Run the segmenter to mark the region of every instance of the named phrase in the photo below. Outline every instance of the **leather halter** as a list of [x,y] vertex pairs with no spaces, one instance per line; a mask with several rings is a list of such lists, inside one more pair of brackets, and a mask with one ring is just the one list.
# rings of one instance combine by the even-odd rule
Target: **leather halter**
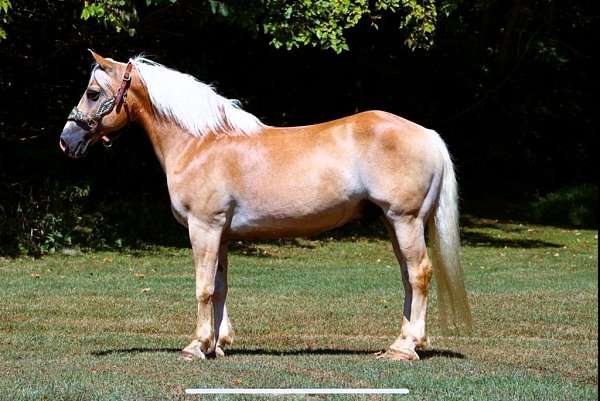
[[119,87],[114,96],[104,101],[100,106],[96,112],[92,114],[88,114],[79,110],[75,106],[70,113],[66,121],[73,121],[93,135],[99,128],[103,117],[109,114],[116,108],[117,114],[120,110],[121,106],[125,105],[126,112],[128,113],[125,99],[127,95],[127,91],[130,85],[131,79],[131,71],[133,67],[132,63],[128,62]]

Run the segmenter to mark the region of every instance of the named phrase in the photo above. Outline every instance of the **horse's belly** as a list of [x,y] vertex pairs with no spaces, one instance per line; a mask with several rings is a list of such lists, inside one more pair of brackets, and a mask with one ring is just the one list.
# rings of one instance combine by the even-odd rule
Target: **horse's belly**
[[359,198],[342,204],[304,214],[282,213],[276,213],[265,215],[253,210],[240,209],[233,215],[227,235],[230,239],[268,239],[286,237],[299,237],[312,235],[338,227],[359,216],[363,207],[363,203]]

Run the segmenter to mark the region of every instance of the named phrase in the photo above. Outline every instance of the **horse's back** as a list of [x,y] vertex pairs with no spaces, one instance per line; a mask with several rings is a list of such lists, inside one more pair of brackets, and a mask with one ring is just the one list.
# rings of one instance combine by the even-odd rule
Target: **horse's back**
[[435,163],[425,154],[431,142],[425,128],[389,113],[370,111],[325,123],[302,127],[270,128],[252,138],[244,138],[234,155],[228,159],[235,164],[234,171],[239,172],[232,183],[232,192],[236,202],[236,214],[232,222],[232,231],[242,236],[258,230],[262,236],[302,235],[325,230],[342,224],[360,214],[366,203],[374,202],[381,206],[405,210],[417,209],[422,204],[431,183]]
[[[390,165],[397,165],[396,161],[402,160],[410,164],[420,164],[429,160],[435,164],[437,157],[431,131],[418,124],[391,113],[377,110],[370,110],[330,121],[306,126],[286,127],[268,127],[254,137],[248,139],[257,145],[252,147],[268,151],[271,154],[262,161],[270,162],[282,159],[285,165],[293,167],[295,161],[305,162],[304,157],[324,156],[318,160],[313,160],[317,165],[325,159],[332,159],[336,165],[365,162],[383,158]],[[402,169],[410,167],[406,165]]]

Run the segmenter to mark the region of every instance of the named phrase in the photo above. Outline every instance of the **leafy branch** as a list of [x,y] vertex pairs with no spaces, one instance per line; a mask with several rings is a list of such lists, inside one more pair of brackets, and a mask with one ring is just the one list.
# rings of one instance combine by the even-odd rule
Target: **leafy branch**
[[[433,44],[437,20],[436,0],[299,0],[295,1],[285,0],[200,0],[194,4],[194,11],[205,17],[220,17],[243,27],[252,27],[265,33],[270,39],[270,44],[277,48],[285,48],[289,50],[302,47],[318,47],[332,50],[337,53],[349,50],[346,33],[368,17],[373,29],[378,29],[377,22],[387,15],[400,14],[401,20],[398,28],[403,33],[405,45],[412,49],[429,49]],[[83,21],[93,20],[119,32],[136,35],[136,24],[139,20],[134,0],[85,0],[80,16]],[[10,5],[10,0],[0,0],[0,40],[7,37],[2,25],[7,23]],[[185,6],[181,0],[145,0],[144,6],[149,8],[169,4]]]
[[5,29],[4,30],[4,25],[8,23],[9,21],[8,13],[11,6],[10,0],[0,0],[0,41],[4,39],[6,39],[7,35]]

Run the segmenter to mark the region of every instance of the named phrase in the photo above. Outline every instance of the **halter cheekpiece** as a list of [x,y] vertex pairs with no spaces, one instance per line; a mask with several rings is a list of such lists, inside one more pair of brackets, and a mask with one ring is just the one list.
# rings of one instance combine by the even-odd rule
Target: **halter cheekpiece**
[[131,71],[134,65],[130,62],[128,62],[119,87],[114,96],[104,101],[95,113],[89,114],[83,112],[74,107],[68,116],[67,121],[73,121],[86,130],[93,134],[98,130],[103,117],[109,114],[116,108],[117,114],[120,110],[120,109],[126,102],[127,91],[130,85],[131,79]]

